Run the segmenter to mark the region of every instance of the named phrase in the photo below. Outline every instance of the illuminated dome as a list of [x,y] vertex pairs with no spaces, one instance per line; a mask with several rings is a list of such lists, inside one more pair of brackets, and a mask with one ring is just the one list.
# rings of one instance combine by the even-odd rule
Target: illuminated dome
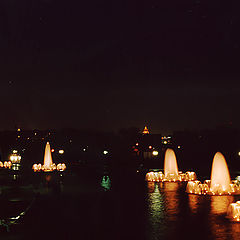
[[145,134],[149,134],[149,131],[146,125],[142,133]]

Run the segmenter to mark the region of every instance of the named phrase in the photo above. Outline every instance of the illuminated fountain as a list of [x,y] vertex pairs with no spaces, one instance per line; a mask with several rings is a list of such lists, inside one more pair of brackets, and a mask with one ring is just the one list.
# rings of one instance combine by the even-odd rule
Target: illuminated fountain
[[229,171],[224,156],[219,152],[217,152],[214,157],[212,167],[211,176],[211,180],[205,180],[203,184],[199,181],[189,181],[186,190],[189,193],[201,195],[227,195],[240,194],[240,190],[239,185],[237,180],[235,180],[231,181]]
[[153,182],[162,182],[169,181],[167,182],[186,181],[192,181],[196,180],[196,176],[195,172],[189,172],[183,173],[180,171],[178,171],[178,169],[176,157],[174,151],[171,149],[167,149],[165,154],[164,165],[164,173],[160,172],[162,171],[155,172],[151,171],[146,174],[146,181]]
[[44,158],[44,163],[42,166],[39,162],[39,164],[34,164],[32,168],[33,168],[34,172],[44,171],[45,172],[50,172],[55,170],[60,171],[64,171],[66,169],[66,165],[64,163],[60,163],[57,165],[54,163],[53,163],[52,159],[51,150],[49,142],[46,143]]

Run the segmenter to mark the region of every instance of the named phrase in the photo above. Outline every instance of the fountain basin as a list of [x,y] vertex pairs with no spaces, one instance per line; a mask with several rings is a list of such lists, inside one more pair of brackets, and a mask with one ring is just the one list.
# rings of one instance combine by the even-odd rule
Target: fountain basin
[[205,180],[203,184],[199,181],[189,181],[186,188],[186,192],[190,194],[205,195],[236,195],[240,194],[240,187],[238,183],[234,180],[229,184],[229,188],[225,189],[222,185],[218,184],[212,186],[215,188],[211,188],[211,180]]
[[166,177],[161,171],[159,172],[155,172],[151,171],[146,174],[146,181],[151,182],[175,182],[188,181],[192,181],[197,179],[196,174],[195,172],[191,172],[189,171],[185,173],[183,173],[180,171],[179,170],[178,174],[168,174]]

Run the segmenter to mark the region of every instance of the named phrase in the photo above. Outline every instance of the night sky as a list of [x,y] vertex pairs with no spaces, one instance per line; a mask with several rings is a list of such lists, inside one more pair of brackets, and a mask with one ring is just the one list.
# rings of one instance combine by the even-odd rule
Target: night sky
[[239,34],[240,20],[237,1],[179,0],[106,1],[92,0],[85,1],[35,0],[1,0],[0,5],[0,104],[1,111],[0,129],[13,129],[17,126],[30,129],[39,128],[88,128],[117,131],[121,128],[135,126],[141,128],[147,123],[152,133],[170,133],[175,130],[213,128],[219,125],[231,123],[240,129],[240,116],[239,112],[240,72],[240,38]]

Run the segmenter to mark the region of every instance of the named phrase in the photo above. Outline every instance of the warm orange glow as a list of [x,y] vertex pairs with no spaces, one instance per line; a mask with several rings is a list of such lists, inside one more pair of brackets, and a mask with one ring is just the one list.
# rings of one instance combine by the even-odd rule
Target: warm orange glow
[[211,212],[214,214],[226,214],[227,211],[230,204],[233,203],[234,199],[234,196],[225,195],[223,196],[215,196],[211,198]]
[[14,152],[13,154],[11,154],[9,158],[12,163],[20,163],[21,159],[21,156],[18,154],[16,152],[13,151],[15,151],[17,150],[12,151]]
[[165,178],[169,179],[170,180],[178,179],[178,169],[176,157],[174,151],[171,149],[167,149],[165,154],[164,165],[164,172]]
[[39,162],[39,164],[34,164],[32,168],[34,171],[35,172],[43,171],[48,172],[56,170],[60,171],[64,171],[66,169],[66,165],[64,163],[62,164],[58,164],[59,167],[58,168],[54,162],[53,164],[52,157],[51,153],[53,149],[51,150],[49,142],[46,143],[44,158],[44,163],[42,166]]
[[217,152],[214,157],[212,167],[211,178],[210,191],[215,192],[227,192],[231,191],[230,186],[231,181],[229,172],[228,167],[226,163],[226,161],[224,157],[221,153]]
[[199,196],[195,195],[188,194],[190,195],[188,195],[188,199],[190,210],[193,212],[191,213],[196,213],[199,205],[198,201],[199,203]]
[[185,172],[187,173],[178,172],[178,176],[174,177],[174,175],[168,175],[168,177],[165,176],[161,171],[157,172],[154,172],[152,171],[147,173],[145,179],[149,182],[171,182],[188,181],[193,181],[197,179],[195,172]]
[[66,166],[63,162],[61,165],[61,163],[57,165],[57,170],[60,171],[64,171],[66,168]]
[[161,172],[151,172],[153,171],[149,172],[146,174],[146,181],[151,182],[162,182],[164,179],[164,174]]
[[5,168],[9,168],[10,169],[12,164],[11,161],[4,161],[3,166]]
[[221,153],[217,152],[214,157],[212,167],[211,176],[211,180],[205,180],[203,184],[199,181],[189,181],[186,190],[189,193],[201,195],[225,195],[240,194],[240,188],[236,180],[235,181],[231,181],[228,168],[224,157]]
[[11,161],[7,161],[1,162],[0,160],[0,168],[6,168],[10,169],[12,165],[12,162]]
[[44,161],[44,168],[47,170],[51,171],[52,163],[53,165],[52,159],[51,150],[49,142],[48,141],[45,148]]
[[188,171],[185,173],[180,172],[182,171],[178,171],[178,169],[176,157],[174,151],[171,149],[167,149],[165,154],[164,165],[164,174],[161,172],[154,172],[152,171],[147,173],[146,176],[146,181],[153,182],[162,182],[169,181],[167,182],[187,181],[192,181],[197,179],[196,174],[197,173]]
[[145,134],[149,134],[149,131],[146,125],[142,133]]
[[240,222],[240,201],[235,202],[237,203],[231,203],[228,208],[227,214],[228,218],[229,218],[233,221],[238,222]]

